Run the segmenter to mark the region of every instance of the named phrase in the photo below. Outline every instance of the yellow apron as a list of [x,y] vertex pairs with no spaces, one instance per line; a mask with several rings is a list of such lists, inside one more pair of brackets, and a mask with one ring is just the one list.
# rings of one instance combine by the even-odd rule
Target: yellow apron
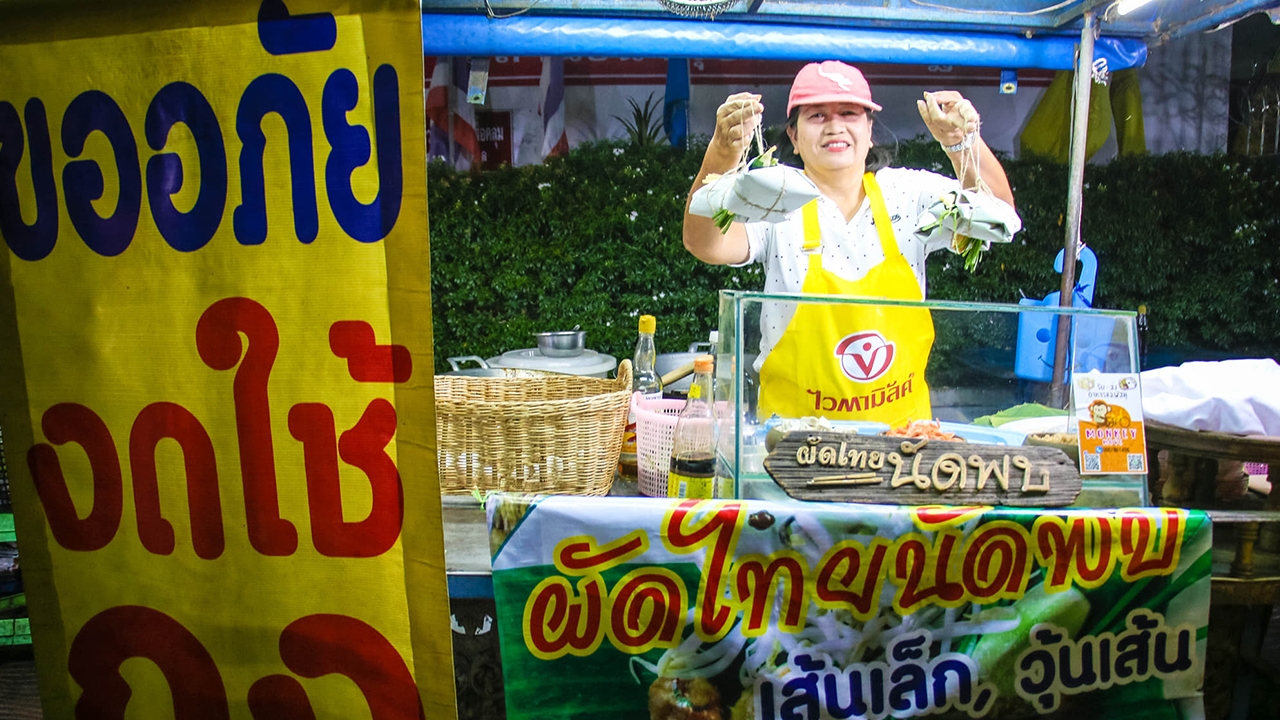
[[[829,419],[879,421],[897,427],[911,420],[932,418],[925,370],[935,334],[929,310],[921,308],[800,303],[786,330],[760,369],[759,418],[764,419],[775,413],[783,417],[823,416]],[[886,259],[857,281],[851,283],[823,269],[817,200],[803,207],[804,250],[810,258],[802,293],[844,295],[918,301],[924,299],[915,275],[897,245],[883,198],[873,173],[865,173],[863,183]]]

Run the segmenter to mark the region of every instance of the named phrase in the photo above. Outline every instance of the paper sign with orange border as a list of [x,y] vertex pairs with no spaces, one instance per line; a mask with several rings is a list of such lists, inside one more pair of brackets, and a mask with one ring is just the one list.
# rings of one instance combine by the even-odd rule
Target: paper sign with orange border
[[1073,377],[1073,396],[1080,454],[1080,469],[1082,474],[1141,474],[1147,472],[1147,460],[1139,376],[1135,373],[1106,373],[1090,372]]

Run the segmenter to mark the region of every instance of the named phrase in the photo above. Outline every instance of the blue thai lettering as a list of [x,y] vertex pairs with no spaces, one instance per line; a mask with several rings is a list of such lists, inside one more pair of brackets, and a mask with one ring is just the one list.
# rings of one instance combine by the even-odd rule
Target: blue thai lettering
[[892,669],[889,680],[894,684],[889,694],[889,704],[892,709],[899,712],[915,711],[919,712],[928,708],[929,704],[927,675],[926,668],[918,663],[926,655],[922,646],[927,638],[923,635],[909,634],[900,637],[896,642],[891,643],[889,652],[891,660],[896,666]]
[[785,697],[780,706],[780,716],[782,720],[819,720],[821,711],[819,692],[819,676],[816,671],[826,668],[825,661],[812,659],[807,655],[799,655],[794,660],[794,668],[798,671],[782,686],[782,693]]
[[73,160],[64,166],[62,178],[66,209],[73,226],[89,248],[100,255],[114,257],[124,252],[131,243],[137,228],[142,202],[142,180],[136,141],[128,120],[114,99],[99,90],[87,90],[74,98],[64,113],[61,129],[62,147],[69,158],[78,158],[83,152],[87,138],[94,131],[102,132],[111,145],[118,178],[119,189],[116,207],[108,218],[99,216],[92,203],[102,197],[105,188],[103,174],[97,162],[92,160]]
[[886,669],[883,663],[871,666],[868,673],[870,679],[871,689],[871,717],[883,717],[886,713],[886,688],[885,679]]
[[1112,663],[1111,654],[1113,637],[1108,634],[1104,634],[1098,637],[1099,665],[1099,684],[1105,687],[1109,686],[1112,680]]
[[1057,683],[1057,670],[1054,654],[1044,647],[1059,643],[1067,637],[1066,633],[1051,625],[1045,624],[1034,628],[1031,635],[1034,645],[1018,659],[1018,677],[1015,686],[1018,694],[1025,699],[1039,703],[1038,711],[1045,712],[1055,709],[1060,699],[1060,694],[1050,691]]
[[[1098,679],[1093,666],[1095,643],[1095,638],[1082,638],[1079,645],[1075,647],[1064,645],[1059,649],[1058,666],[1061,677],[1061,683],[1068,692],[1095,685]],[[1079,672],[1074,669],[1078,663],[1080,667]]]
[[211,240],[221,223],[225,208],[228,182],[224,140],[215,112],[200,90],[185,82],[173,82],[162,88],[151,101],[145,119],[145,132],[148,144],[154,151],[164,150],[173,125],[181,123],[188,127],[195,141],[200,170],[198,198],[191,210],[184,213],[175,208],[171,197],[182,189],[185,180],[183,162],[177,153],[160,153],[149,159],[146,170],[147,188],[151,214],[162,237],[174,249],[185,252],[199,250]]
[[927,708],[929,704],[927,679],[925,669],[916,664],[907,664],[895,668],[890,675],[890,680],[893,684],[889,697],[889,706],[896,711],[916,713],[922,708]]
[[[46,114],[42,101],[31,97],[25,104],[23,113],[26,126],[26,139],[24,143],[23,125],[14,106],[7,102],[0,102],[0,232],[11,251],[22,260],[39,261],[51,253],[57,240],[59,219],[57,188],[53,174],[52,153]],[[36,204],[33,223],[27,224],[23,219],[17,184],[17,172],[24,153],[24,144],[30,149],[30,171]]]
[[367,163],[372,155],[369,134],[363,126],[347,124],[346,114],[357,106],[358,92],[356,78],[350,70],[340,69],[331,74],[325,86],[322,101],[322,114],[324,130],[332,149],[326,164],[325,178],[329,202],[338,223],[348,235],[360,242],[377,242],[388,235],[397,220],[403,193],[398,79],[394,67],[384,64],[375,71],[373,82],[374,125],[377,136],[377,164],[379,176],[379,191],[372,203],[364,204],[356,199],[351,187],[351,172]]
[[237,241],[245,245],[263,244],[267,235],[267,212],[263,163],[266,140],[260,124],[267,114],[276,113],[283,119],[287,129],[294,224],[297,238],[304,243],[311,243],[318,235],[318,215],[315,186],[311,122],[306,100],[294,82],[284,75],[264,74],[251,81],[242,96],[237,112],[236,129],[242,145],[239,161],[242,203],[233,213],[233,226]]
[[294,15],[290,14],[283,0],[263,0],[259,8],[258,21],[258,34],[260,43],[269,54],[278,56],[330,50],[336,45],[337,29],[335,17],[329,12]]
[[1177,631],[1175,656],[1171,662],[1168,658],[1168,641],[1169,637],[1167,633],[1158,633],[1155,638],[1154,657],[1154,662],[1157,673],[1166,674],[1181,672],[1191,669],[1194,663],[1191,648],[1194,636],[1190,630],[1183,628]]
[[[869,694],[864,683],[865,674],[860,670],[854,670],[846,675],[828,674],[823,677],[824,708],[829,716],[835,720],[846,720],[850,718],[868,715],[869,709],[865,698]],[[848,701],[842,698],[842,686],[848,689]]]
[[1156,624],[1147,625],[1147,618],[1138,618],[1138,623],[1133,626],[1139,628],[1139,632],[1125,633],[1116,641],[1117,656],[1116,661],[1116,676],[1121,679],[1128,679],[1134,677],[1146,677],[1150,672],[1150,663],[1151,649],[1150,644],[1151,634],[1148,629],[1155,628]]
[[932,671],[934,706],[940,710],[945,708],[948,704],[951,693],[948,687],[947,674],[951,673],[955,681],[954,687],[957,701],[963,706],[971,704],[973,700],[973,693],[974,677],[969,663],[952,658],[938,660],[933,666]]
[[886,661],[855,663],[844,669],[837,668],[826,655],[796,655],[771,674],[764,676],[756,685],[755,717],[759,720],[806,720],[819,717],[846,720],[853,717],[874,720],[889,717],[908,717],[955,708],[972,717],[982,717],[991,709],[997,693],[991,683],[978,683],[978,668],[971,658],[957,653],[945,652],[930,660],[928,656],[933,640],[928,630],[905,632],[891,640],[886,650]]
[[[1153,677],[1167,678],[1194,672],[1201,666],[1194,652],[1195,628],[1189,625],[1167,627],[1162,616],[1144,609],[1132,610],[1126,620],[1126,628],[1118,634],[1106,633],[1072,640],[1064,629],[1048,623],[1036,625],[1031,632],[1031,647],[1020,655],[1016,662],[1015,689],[1019,696],[1035,705],[1041,713],[1059,709],[1062,695],[1071,695],[1148,680]],[[1168,651],[1171,637],[1177,646],[1170,661]]]

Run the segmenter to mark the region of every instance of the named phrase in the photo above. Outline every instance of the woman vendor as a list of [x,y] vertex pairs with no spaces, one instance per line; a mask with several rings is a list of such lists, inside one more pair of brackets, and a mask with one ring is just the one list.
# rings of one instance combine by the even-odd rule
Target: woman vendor
[[[950,232],[917,235],[918,218],[944,195],[964,187],[966,200],[1007,229],[1006,241],[1021,227],[1004,170],[979,135],[979,116],[971,103],[955,91],[927,93],[917,103],[922,120],[950,157],[959,180],[923,170],[887,167],[889,153],[872,146],[873,113],[880,111],[860,70],[844,63],[831,61],[806,65],[795,78],[788,98],[786,134],[821,196],[778,223],[735,223],[723,234],[713,219],[691,214],[686,206],[682,236],[687,250],[706,263],[731,265],[764,264],[765,292],[830,294],[920,301],[925,297],[925,256],[941,247],[959,251],[959,241]],[[924,373],[933,339],[933,325],[927,309],[878,305],[773,302],[762,305],[761,330],[759,418],[821,416],[833,419],[877,420],[894,426],[932,416]],[[763,111],[759,94],[733,94],[718,108],[716,127],[692,190],[700,188],[708,174],[732,172],[750,142]]]

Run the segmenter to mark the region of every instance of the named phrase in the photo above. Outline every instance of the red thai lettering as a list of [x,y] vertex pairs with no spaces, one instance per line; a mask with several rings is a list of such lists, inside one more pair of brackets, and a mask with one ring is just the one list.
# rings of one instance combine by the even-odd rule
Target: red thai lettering
[[1110,576],[1113,568],[1113,518],[1077,516],[1064,519],[1053,516],[1037,518],[1034,528],[1037,558],[1047,571],[1045,583],[1050,590],[1064,589],[1074,582],[1085,588],[1097,587]]
[[602,579],[598,575],[579,579],[576,596],[568,580],[554,575],[541,582],[527,601],[522,622],[528,648],[537,657],[550,660],[568,654],[583,656],[591,654],[601,643],[601,624],[604,593]]
[[744,635],[750,637],[762,634],[771,615],[770,611],[779,593],[775,591],[775,587],[780,589],[785,581],[786,592],[782,597],[778,625],[781,629],[792,632],[801,631],[806,608],[804,568],[798,556],[778,554],[770,557],[767,564],[756,558],[743,559],[734,569],[734,597],[746,610],[741,628]]
[[686,529],[685,522],[695,515],[695,510],[709,504],[698,500],[686,500],[670,512],[664,526],[664,539],[673,552],[688,552],[708,546],[699,588],[700,602],[696,625],[705,639],[717,639],[727,632],[735,612],[722,601],[727,580],[726,569],[732,556],[743,520],[743,507],[741,503],[724,503],[692,529]]
[[[947,577],[952,561],[952,555],[959,538],[955,533],[945,531],[938,534],[933,548],[929,548],[917,535],[899,543],[895,556],[894,577],[899,583],[900,589],[894,604],[900,613],[907,614],[936,598],[940,605],[957,606],[965,594],[964,585]],[[924,587],[925,575],[932,569],[932,583]]]
[[121,466],[110,431],[98,415],[85,406],[72,403],[59,403],[46,410],[42,417],[42,428],[45,436],[54,446],[72,442],[80,445],[88,458],[92,474],[93,500],[90,512],[83,519],[79,517],[55,449],[47,443],[36,444],[28,450],[27,461],[52,534],[60,546],[73,551],[96,551],[109,544],[118,530],[123,510],[123,486]]
[[[101,611],[82,626],[70,646],[68,660],[69,675],[84,689],[75,709],[78,717],[123,718],[133,691],[119,670],[126,660],[140,658],[152,661],[164,675],[173,699],[173,717],[177,720],[228,720],[230,716],[226,687],[212,656],[199,640],[177,620],[155,609],[138,606],[120,606]],[[352,617],[320,614],[299,618],[284,629],[279,640],[280,656],[286,668],[300,677],[310,679],[336,674],[349,678],[362,693],[373,720],[422,720],[424,715],[414,678],[396,648],[372,626]],[[246,694],[250,712],[256,720],[312,720],[316,717],[304,688],[292,675],[274,674],[255,681]]]
[[[882,573],[884,560],[888,551],[888,544],[882,539],[876,539],[869,549],[854,541],[834,548],[823,561],[819,569],[816,582],[816,593],[820,603],[842,607],[852,612],[857,619],[865,621],[871,617],[878,608],[877,602],[883,578]],[[869,551],[870,557],[864,563],[864,557]]]
[[[1146,511],[1124,511],[1121,516],[1121,551],[1130,557],[1121,575],[1128,581],[1147,576],[1169,575],[1177,565],[1185,526],[1185,511],[1178,509],[1161,509],[1159,519]],[[1155,539],[1157,529],[1161,530],[1159,540]],[[1154,547],[1156,553],[1148,555]]]
[[862,409],[858,397],[848,397],[840,399],[836,409],[840,412],[854,412]]
[[[319,614],[300,618],[284,629],[279,644],[281,658],[288,669],[300,677],[311,679],[333,674],[345,676],[357,686],[369,707],[371,720],[421,720],[424,715],[415,681],[396,648],[374,628],[361,620],[341,615]],[[255,718],[314,717],[309,701],[296,680],[278,675],[258,680],[250,691],[250,704]],[[297,684],[297,688],[280,693],[283,683],[281,677]],[[263,710],[277,710],[281,705],[290,706],[282,715],[267,715]],[[261,701],[275,695],[277,708],[265,707]],[[255,689],[259,705],[254,707]]]
[[[313,543],[318,553],[331,557],[375,557],[391,549],[399,536],[403,520],[403,490],[395,464],[384,450],[395,432],[396,418],[393,406],[384,399],[375,399],[368,407],[354,428],[342,434],[341,441],[335,442],[335,424],[332,412],[327,405],[311,403],[295,405],[290,411],[288,421],[291,434],[303,444]],[[339,452],[345,462],[362,470],[370,482],[372,501],[369,515],[363,520],[348,522],[343,519],[341,485],[339,477],[338,458]]]
[[403,383],[408,381],[412,374],[412,358],[407,347],[400,345],[378,345],[373,326],[363,321],[338,321],[331,325],[329,333],[330,349],[336,357],[346,359],[350,376],[358,382],[388,382]]
[[[197,323],[196,333],[197,349],[204,363],[215,370],[224,371],[238,367],[233,382],[233,391],[248,533],[252,546],[263,555],[286,556],[296,552],[298,541],[297,531],[292,523],[281,517],[274,459],[268,391],[268,381],[279,347],[279,334],[274,320],[266,308],[251,299],[238,297],[219,300],[206,309]],[[247,349],[242,345],[241,333],[249,340]]]
[[139,606],[118,606],[100,612],[82,626],[69,648],[68,673],[84,689],[76,705],[76,717],[124,718],[132,690],[119,671],[123,663],[130,658],[144,658],[154,663],[163,674],[172,693],[173,715],[176,720],[228,720],[230,716],[225,686],[218,669],[208,651],[192,633],[171,617],[157,610]]
[[560,548],[557,558],[558,563],[567,574],[576,574],[616,564],[641,551],[646,547],[645,538],[637,532],[629,539],[602,550],[597,547],[593,541],[567,542]]
[[288,675],[278,674],[265,676],[252,684],[247,695],[247,703],[254,720],[317,720],[305,690],[298,680]]
[[176,547],[173,525],[163,517],[160,501],[155,453],[161,439],[174,439],[182,449],[193,547],[197,556],[203,559],[215,559],[224,552],[225,539],[216,460],[213,445],[206,430],[191,412],[176,403],[158,402],[147,406],[136,416],[130,435],[129,450],[139,537],[146,550],[159,555],[171,555]]
[[1028,581],[1031,561],[1026,532],[1019,526],[1001,523],[981,527],[975,531],[967,546],[962,567],[962,581],[968,594],[979,600],[998,598],[1014,599],[1023,596]]
[[615,642],[625,648],[640,651],[655,646],[673,646],[679,641],[686,611],[685,587],[678,577],[661,569],[648,569],[627,575],[612,589],[610,607],[610,633]]

